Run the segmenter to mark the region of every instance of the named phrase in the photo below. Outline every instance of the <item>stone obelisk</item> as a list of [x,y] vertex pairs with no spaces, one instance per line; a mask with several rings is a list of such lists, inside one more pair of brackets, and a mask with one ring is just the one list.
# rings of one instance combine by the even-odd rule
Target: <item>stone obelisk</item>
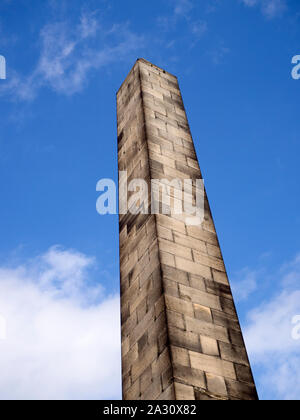
[[[120,253],[123,399],[130,400],[254,400],[258,398],[214,224],[205,192],[204,221],[196,227],[186,223],[185,214],[151,214],[151,196],[148,210],[134,214],[128,213],[120,215]],[[134,179],[146,180],[150,188],[152,179],[179,180],[202,178],[180,91],[176,77],[143,59],[138,59],[117,94],[118,144],[118,155],[119,171],[127,172],[128,183]],[[120,190],[124,191],[124,185],[120,185]],[[195,186],[191,192],[195,196]]]

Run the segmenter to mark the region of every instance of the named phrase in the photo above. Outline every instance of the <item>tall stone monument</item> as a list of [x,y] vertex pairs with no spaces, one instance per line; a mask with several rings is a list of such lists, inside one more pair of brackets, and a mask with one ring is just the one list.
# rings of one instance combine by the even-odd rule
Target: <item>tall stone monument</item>
[[[186,214],[151,214],[151,185],[153,179],[178,180],[193,179],[192,197],[194,201],[196,193],[195,179],[202,179],[180,91],[176,77],[143,59],[138,59],[117,94],[118,144],[118,155],[119,171],[127,172],[128,181],[119,180],[120,193],[123,194],[132,179],[142,179],[147,181],[149,188],[149,206],[136,214],[129,211],[120,215],[120,252],[123,398],[129,400],[257,400],[257,394],[217,236],[206,195],[204,197],[204,219],[201,225],[186,224]],[[170,189],[169,196],[175,197],[175,189]]]

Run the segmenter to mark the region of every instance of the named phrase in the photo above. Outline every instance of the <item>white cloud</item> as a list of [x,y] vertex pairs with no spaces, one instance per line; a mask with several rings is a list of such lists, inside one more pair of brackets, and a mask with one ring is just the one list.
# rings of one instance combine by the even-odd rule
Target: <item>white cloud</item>
[[[299,282],[300,270],[300,258],[299,255],[289,263],[283,265],[279,271],[273,275],[274,280],[273,283],[274,289],[279,291],[271,296],[248,313],[246,327],[244,331],[245,339],[252,364],[256,368],[258,373],[256,379],[261,389],[267,398],[278,399],[299,399],[300,391],[300,341],[293,338],[292,332],[295,327],[292,322],[293,318],[297,315],[300,315],[300,286]],[[278,285],[277,279],[280,279],[279,288]]]
[[252,292],[253,293],[257,288],[257,280],[259,273],[258,271],[252,270],[245,268],[236,273],[231,283],[235,299],[238,301],[246,300]]
[[41,87],[47,86],[59,93],[70,95],[81,91],[86,85],[90,74],[92,70],[97,70],[121,60],[130,58],[130,54],[137,51],[143,43],[143,38],[130,31],[127,23],[120,25],[114,25],[108,29],[104,29],[93,13],[82,15],[78,24],[74,26],[65,21],[52,23],[43,27],[40,33],[40,42],[41,48],[39,60],[32,72],[27,77],[19,75],[15,72],[11,72],[10,81],[1,87],[0,94],[10,94],[14,99],[33,100]]
[[298,354],[295,353],[288,356],[283,355],[281,356],[277,354],[268,358],[264,363],[265,375],[261,379],[261,385],[267,389],[273,390],[276,395],[278,400],[299,400],[300,390],[299,382],[300,374],[300,365],[299,348],[298,350]]
[[93,280],[92,270],[95,264],[95,260],[73,250],[64,250],[58,247],[53,247],[43,255],[14,268],[0,267],[0,309],[1,319],[6,321],[7,339],[0,342],[0,399],[99,399],[120,398],[120,345],[119,296],[105,296],[103,287]]
[[287,3],[286,0],[242,0],[242,1],[245,5],[249,7],[258,6],[260,7],[262,12],[267,18],[271,19],[275,17],[279,16],[285,11],[287,7]]
[[[293,291],[283,291],[278,295],[269,300],[264,302],[248,314],[248,326],[246,330],[247,339],[249,343],[248,346],[254,360],[259,360],[269,357],[269,352],[289,353],[300,349],[300,344],[292,338],[292,320],[295,315],[300,313],[300,288]],[[300,377],[299,379],[299,391],[300,389]]]

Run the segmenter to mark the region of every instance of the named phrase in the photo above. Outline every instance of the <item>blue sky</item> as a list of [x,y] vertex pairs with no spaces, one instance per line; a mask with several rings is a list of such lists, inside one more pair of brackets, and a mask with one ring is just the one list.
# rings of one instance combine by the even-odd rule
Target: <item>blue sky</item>
[[96,211],[96,182],[102,178],[117,179],[116,124],[115,93],[138,57],[142,57],[178,76],[228,272],[232,283],[260,397],[264,399],[300,399],[300,340],[292,340],[292,318],[300,313],[299,178],[300,129],[299,114],[300,81],[291,78],[292,57],[300,54],[300,3],[296,0],[172,0],[145,2],[134,0],[46,1],[0,0],[0,52],[7,60],[7,80],[0,80],[0,175],[1,181],[0,236],[0,314],[7,324],[7,340],[0,340],[0,398],[120,398],[118,226],[117,216],[99,216]]

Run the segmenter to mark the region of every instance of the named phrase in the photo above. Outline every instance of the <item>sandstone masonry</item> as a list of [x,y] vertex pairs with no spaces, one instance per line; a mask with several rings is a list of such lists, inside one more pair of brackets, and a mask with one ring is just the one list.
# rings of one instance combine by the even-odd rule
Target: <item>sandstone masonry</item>
[[[207,197],[205,197],[205,219],[201,226],[187,226],[184,215],[120,214],[120,261],[121,283],[122,351],[123,397],[127,400],[257,400],[257,394],[247,355]],[[129,181],[135,178],[144,178],[150,187],[151,179],[193,179],[202,178],[181,95],[176,77],[140,58],[134,66],[117,94],[118,128],[118,159],[120,171],[127,171]]]

